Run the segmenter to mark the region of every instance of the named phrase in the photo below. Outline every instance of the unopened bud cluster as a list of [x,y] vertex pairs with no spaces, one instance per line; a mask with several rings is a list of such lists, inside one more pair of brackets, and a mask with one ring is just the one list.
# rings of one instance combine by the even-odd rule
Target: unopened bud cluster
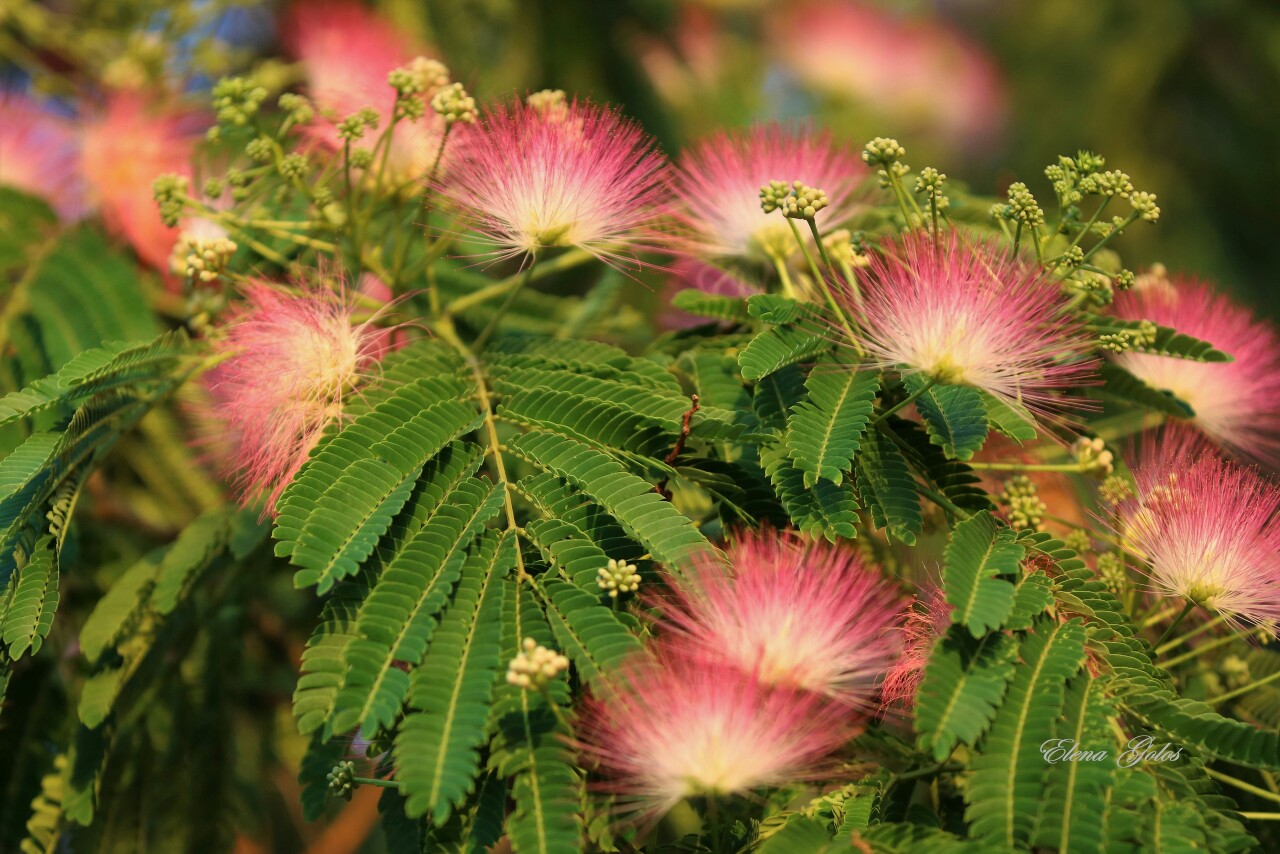
[[158,205],[161,217],[167,227],[175,227],[182,214],[189,188],[189,183],[186,177],[175,174],[163,174],[156,178],[152,185],[154,197]]
[[598,570],[597,586],[612,598],[617,598],[620,593],[634,592],[638,590],[641,578],[637,571],[637,567],[625,561],[610,559],[607,566]]
[[441,89],[431,100],[432,109],[443,118],[448,126],[458,123],[474,124],[477,117],[477,111],[475,99],[470,97],[461,83],[454,83]]
[[352,798],[355,786],[354,780],[355,774],[355,766],[352,760],[343,760],[333,767],[326,777],[331,794],[341,797],[348,801]]
[[915,185],[915,192],[925,195],[930,204],[939,211],[949,207],[950,200],[945,194],[943,189],[948,177],[933,167],[926,167],[920,172]]
[[1007,514],[1011,528],[1018,530],[1038,530],[1048,509],[1046,504],[1039,498],[1036,487],[1026,475],[1018,475],[1011,478],[1004,483],[1000,499],[1001,503],[1009,508]]
[[1248,684],[1250,680],[1250,670],[1248,662],[1233,653],[1222,658],[1218,665],[1219,673],[1225,680],[1227,687],[1233,689]]
[[1104,479],[1099,489],[1100,496],[1106,504],[1114,506],[1133,496],[1132,484],[1124,477],[1117,475],[1110,475]]
[[545,89],[529,94],[526,100],[527,105],[545,118],[553,119],[562,118],[566,115],[568,110],[567,97],[565,91],[560,89]]
[[1132,349],[1140,349],[1150,347],[1155,344],[1158,331],[1158,326],[1153,322],[1145,319],[1140,321],[1137,328],[1100,336],[1100,346],[1104,349],[1114,352],[1122,352]]
[[1008,204],[1007,217],[1029,227],[1038,227],[1045,223],[1043,211],[1034,196],[1025,183],[1017,182],[1010,185],[1008,189]]
[[180,237],[178,253],[183,257],[182,272],[188,277],[206,283],[214,281],[225,269],[227,264],[238,248],[235,242],[225,237],[207,239],[185,236]]
[[537,644],[533,638],[525,638],[522,644],[522,651],[510,661],[506,677],[506,683],[526,689],[541,690],[553,679],[569,667],[569,661],[566,656]]
[[1086,552],[1092,549],[1092,540],[1088,531],[1080,527],[1069,532],[1063,537],[1063,541],[1066,546],[1078,554]]
[[1099,556],[1097,563],[1097,572],[1112,593],[1118,596],[1124,593],[1128,584],[1128,579],[1123,558],[1118,553],[1108,552]]
[[408,64],[392,70],[388,75],[388,83],[396,92],[394,115],[396,119],[417,120],[425,114],[427,97],[439,91],[450,83],[450,76],[447,67],[439,61],[418,56]]
[[793,193],[782,200],[781,208],[784,216],[794,219],[812,220],[817,213],[829,205],[829,199],[824,191],[815,187],[809,187],[798,180],[793,182]]
[[1105,442],[1100,438],[1081,437],[1073,444],[1073,451],[1077,462],[1080,466],[1082,471],[1094,474],[1099,477],[1105,477],[1111,475],[1114,470],[1114,457],[1111,451],[1105,449]]
[[868,265],[869,261],[866,256],[858,252],[854,245],[853,236],[848,229],[838,229],[823,236],[822,243],[833,263],[841,266],[854,267],[864,267]]
[[228,125],[245,126],[258,112],[268,93],[265,88],[244,77],[231,77],[218,80],[212,91],[214,112],[219,123]]

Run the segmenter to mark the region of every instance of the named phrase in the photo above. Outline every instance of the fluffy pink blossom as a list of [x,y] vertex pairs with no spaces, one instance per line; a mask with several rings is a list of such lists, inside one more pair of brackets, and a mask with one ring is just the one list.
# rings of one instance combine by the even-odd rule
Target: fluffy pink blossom
[[760,188],[777,179],[788,183],[798,180],[826,191],[830,205],[815,216],[822,232],[840,225],[855,209],[854,189],[869,172],[856,153],[834,142],[828,133],[770,123],[743,131],[721,132],[706,138],[682,154],[674,186],[682,202],[677,215],[688,231],[677,247],[685,254],[723,264],[771,264],[775,256],[785,258],[797,247],[788,221],[777,212],[767,214],[761,209]]
[[1116,531],[1127,549],[1146,563],[1145,571],[1155,592],[1184,599],[1226,616],[1236,626],[1280,620],[1280,488],[1250,467],[1220,458],[1206,439],[1184,428],[1163,431],[1160,437],[1143,448],[1136,476],[1137,494],[1120,505]]
[[335,294],[316,285],[299,292],[288,292],[262,281],[246,287],[244,302],[226,324],[225,336],[216,343],[216,350],[229,356],[209,374],[207,383],[214,399],[216,414],[236,441],[235,466],[244,505],[266,497],[268,511],[320,438],[327,424],[341,416],[346,398],[357,389],[369,368],[385,350],[386,336],[370,322],[354,323],[352,305],[345,293]]
[[850,707],[867,707],[875,697],[880,677],[899,650],[899,639],[893,628],[901,616],[900,592],[863,564],[855,552],[821,541],[807,541],[794,534],[770,530],[743,533],[728,550],[731,571],[719,563],[705,562],[672,579],[670,596],[660,602],[666,639],[683,654],[733,665],[764,683],[822,693]]
[[1064,299],[1058,286],[1036,264],[1011,256],[1007,248],[992,241],[968,238],[953,231],[936,238],[920,231],[882,245],[883,253],[871,253],[870,266],[859,273],[860,301],[846,295],[847,310],[858,319],[861,346],[878,367],[893,368],[948,384],[967,385],[981,389],[1011,405],[1043,414],[1061,408],[1066,401],[1056,392],[1089,379],[1094,364],[1081,358],[1089,342],[1059,311]]
[[1167,390],[1191,405],[1195,413],[1194,424],[1210,438],[1242,454],[1273,463],[1280,461],[1280,340],[1272,327],[1223,295],[1216,294],[1210,285],[1190,278],[1174,279],[1167,285],[1159,284],[1116,295],[1115,310],[1122,318],[1150,320],[1207,341],[1235,357],[1231,363],[1206,363],[1127,351],[1114,357],[1117,363],[1155,388]]
[[[308,0],[294,3],[284,19],[283,37],[287,50],[300,60],[306,77],[306,91],[323,115],[303,129],[313,140],[332,150],[341,150],[344,144],[338,135],[336,123],[369,106],[377,110],[381,118],[379,129],[372,131],[362,144],[372,149],[373,141],[392,118],[396,94],[388,82],[388,73],[411,62],[416,54],[408,38],[362,3],[343,0]],[[422,119],[398,121],[387,150],[386,169],[393,183],[411,183],[426,177],[439,152],[445,125],[429,107]]]
[[81,165],[91,205],[99,211],[107,228],[128,241],[142,261],[156,270],[169,271],[171,254],[179,231],[163,224],[152,190],[154,179],[168,173],[191,177],[194,148],[202,122],[197,114],[175,104],[136,91],[112,93],[101,110],[84,121],[81,128]]
[[811,692],[769,688],[735,668],[671,654],[661,649],[654,657],[641,653],[628,660],[597,695],[587,700],[578,727],[580,748],[606,778],[600,788],[616,793],[618,810],[655,820],[685,797],[743,794],[762,787],[779,786],[821,775],[825,759],[853,736],[846,709]]
[[609,108],[573,101],[560,110],[543,111],[520,102],[489,108],[472,131],[459,141],[449,173],[439,189],[466,215],[470,225],[499,257],[514,257],[549,247],[578,247],[612,263],[634,259],[633,251],[653,246],[659,237],[656,226],[664,211],[666,161],[641,129]]
[[768,43],[783,63],[803,84],[824,94],[857,102],[890,122],[908,137],[929,134],[969,151],[979,151],[999,140],[1005,124],[1006,94],[1002,74],[992,58],[960,32],[935,19],[921,16],[909,17],[854,0],[779,3],[767,35]]
[[912,705],[935,642],[946,633],[951,623],[951,610],[940,587],[929,585],[920,590],[899,629],[902,651],[885,676],[882,688],[882,703],[884,707],[898,706],[907,707]]
[[71,122],[53,113],[21,94],[0,92],[0,185],[8,185],[44,200],[65,220],[75,220],[84,212],[83,187],[79,176],[77,143]]

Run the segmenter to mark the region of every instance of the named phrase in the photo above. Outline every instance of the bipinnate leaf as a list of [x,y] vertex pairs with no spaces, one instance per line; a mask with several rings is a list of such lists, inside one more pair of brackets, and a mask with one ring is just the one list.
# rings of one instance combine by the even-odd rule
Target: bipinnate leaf
[[915,725],[921,749],[930,751],[937,761],[944,761],[960,741],[972,746],[990,724],[1012,677],[1018,642],[1010,635],[992,634],[977,640],[961,628],[953,626],[936,644],[928,661],[916,698]]
[[943,583],[946,600],[952,607],[952,622],[968,627],[974,637],[980,637],[988,631],[1003,626],[1012,611],[1016,590],[1014,584],[995,576],[1016,574],[1026,550],[1016,543],[1016,532],[1000,523],[987,511],[983,511],[956,525],[946,550]]
[[806,382],[807,396],[790,411],[786,441],[791,458],[803,473],[804,486],[811,489],[820,477],[840,486],[859,448],[873,409],[873,402],[879,390],[879,376],[873,371],[860,371],[835,359],[823,358],[814,365]]
[[406,811],[412,817],[428,814],[438,828],[471,791],[480,772],[480,750],[486,739],[486,726],[492,695],[501,667],[503,575],[515,565],[515,536],[494,533],[480,540],[465,564],[456,591],[434,635],[426,659],[413,673],[409,709],[395,742],[396,777],[407,800]]
[[1083,665],[1085,630],[1079,619],[1063,623],[1044,618],[1022,639],[1018,654],[1021,661],[997,714],[970,761],[972,773],[965,795],[970,832],[973,838],[1008,847],[1024,847],[1029,843],[1044,796],[1048,766],[1041,751],[1043,743],[1054,737],[1064,701],[1064,685]]

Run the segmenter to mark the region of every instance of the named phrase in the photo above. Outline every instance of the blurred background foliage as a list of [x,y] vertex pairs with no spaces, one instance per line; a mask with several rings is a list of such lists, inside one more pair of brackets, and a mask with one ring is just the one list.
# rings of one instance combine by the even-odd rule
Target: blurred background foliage
[[[861,0],[384,0],[374,5],[425,53],[442,58],[480,101],[550,87],[618,104],[656,136],[669,154],[710,131],[778,118],[827,126],[857,149],[872,136],[895,136],[907,146],[913,167],[932,165],[994,200],[1016,179],[1050,199],[1043,165],[1080,148],[1095,150],[1161,198],[1161,223],[1125,235],[1126,264],[1136,270],[1155,262],[1210,278],[1274,318],[1280,314],[1272,278],[1280,263],[1280,243],[1271,234],[1280,180],[1280,6],[1270,0],[947,0],[875,3]],[[156,642],[173,651],[150,665],[178,669],[183,679],[152,682],[168,693],[126,698],[146,723],[124,747],[135,761],[108,763],[101,812],[114,818],[84,850],[142,850],[159,838],[189,850],[345,851],[378,846],[376,793],[367,789],[344,809],[329,805],[330,823],[305,823],[296,779],[305,747],[288,712],[300,649],[315,618],[313,602],[292,590],[289,578],[261,552],[156,631]],[[161,85],[207,102],[207,89],[222,75],[250,72],[275,92],[300,81],[277,37],[278,6],[216,0],[0,0],[0,85],[47,96],[56,109],[73,115],[107,89]],[[66,575],[63,613],[84,612],[122,573],[220,499],[218,484],[191,459],[173,412],[159,411],[121,444],[110,474],[90,482],[83,523],[69,544],[88,571]],[[76,732],[61,685],[75,685],[78,625],[60,617],[49,644],[65,653],[16,672],[0,727],[0,846],[23,837],[50,758]],[[75,349],[153,333],[141,301],[162,292],[121,253],[98,246],[93,267],[62,283],[89,291],[101,328],[76,330]],[[54,286],[37,290],[29,339],[16,326],[0,377],[4,390],[54,369],[75,352],[39,354],[41,303],[60,300]],[[177,828],[147,826],[140,805],[144,797],[165,799]],[[46,226],[40,216],[2,206],[0,233]],[[324,811],[322,791],[302,796],[308,816]],[[72,259],[52,258],[46,268],[73,272]],[[655,308],[663,294],[632,291]],[[10,279],[11,265],[0,248],[0,276]],[[83,757],[102,745],[76,744]]]

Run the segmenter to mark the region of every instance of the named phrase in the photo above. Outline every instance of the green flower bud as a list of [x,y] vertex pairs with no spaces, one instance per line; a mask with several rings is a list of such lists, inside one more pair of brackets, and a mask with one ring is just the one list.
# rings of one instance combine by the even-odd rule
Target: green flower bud
[[1134,210],[1141,214],[1142,219],[1149,222],[1157,222],[1160,215],[1160,209],[1156,204],[1157,197],[1154,193],[1142,192],[1135,192],[1130,197],[1130,203]]
[[876,137],[867,143],[862,154],[862,158],[867,164],[887,166],[901,160],[906,154],[905,148],[900,145],[896,139],[880,137]]
[[1036,227],[1044,224],[1044,217],[1043,212],[1034,196],[1030,191],[1025,183],[1017,182],[1009,186],[1008,193],[1009,204],[1008,209],[1010,218],[1030,227]]
[[771,213],[781,207],[784,200],[790,193],[790,188],[784,181],[774,180],[760,189],[759,194],[762,210],[766,213]]
[[461,83],[455,82],[439,91],[432,99],[431,104],[433,110],[445,120],[447,126],[459,123],[474,124],[477,118],[477,111],[475,99],[470,97]]
[[805,186],[800,180],[793,181],[793,194],[784,197],[781,204],[783,215],[792,219],[812,220],[818,212],[829,205],[829,200],[825,192],[818,188]]
[[232,77],[219,80],[212,89],[213,105],[217,121],[222,124],[245,126],[255,116],[268,93],[265,88],[244,77]]

